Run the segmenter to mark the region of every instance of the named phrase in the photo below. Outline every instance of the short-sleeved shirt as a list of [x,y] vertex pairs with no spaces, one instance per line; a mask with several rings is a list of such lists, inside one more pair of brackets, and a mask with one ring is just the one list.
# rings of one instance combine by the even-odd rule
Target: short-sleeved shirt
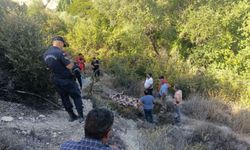
[[163,96],[164,93],[166,95],[168,91],[168,87],[167,83],[163,83],[165,84],[161,85],[159,93],[161,97],[162,96]]
[[99,140],[91,139],[83,138],[85,139],[80,140],[79,142],[73,141],[68,141],[62,144],[60,148],[60,150],[112,150],[109,146],[105,145],[100,141]]
[[66,66],[70,64],[70,61],[68,57],[67,58],[67,54],[63,52],[60,48],[53,46],[52,46],[44,53],[43,58],[45,62],[49,68],[53,73],[54,77],[64,79],[71,79],[73,77],[72,74],[69,69],[66,68]]
[[140,102],[143,103],[143,108],[149,110],[149,109],[153,109],[154,105],[153,101],[154,103],[154,97],[151,95],[146,95],[140,98]]
[[153,81],[152,77],[148,78],[147,78],[144,84],[144,88],[147,89],[152,89],[153,87]]

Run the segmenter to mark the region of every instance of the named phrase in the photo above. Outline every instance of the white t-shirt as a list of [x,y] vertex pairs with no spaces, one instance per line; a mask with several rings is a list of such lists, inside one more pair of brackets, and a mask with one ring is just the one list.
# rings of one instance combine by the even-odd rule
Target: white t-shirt
[[151,77],[149,78],[147,78],[144,84],[144,88],[147,89],[151,86],[150,90],[151,89],[153,88],[153,78]]

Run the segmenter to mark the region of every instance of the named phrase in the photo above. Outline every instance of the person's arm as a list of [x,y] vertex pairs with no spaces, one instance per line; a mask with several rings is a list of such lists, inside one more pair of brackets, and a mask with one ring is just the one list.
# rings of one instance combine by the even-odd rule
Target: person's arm
[[73,63],[71,63],[67,65],[66,68],[70,70],[72,70],[73,66]]
[[137,107],[139,107],[143,105],[142,99],[139,99],[137,103]]
[[72,70],[72,69],[74,65],[67,56],[67,54],[66,53],[62,53],[60,59],[63,64],[64,64],[67,69]]

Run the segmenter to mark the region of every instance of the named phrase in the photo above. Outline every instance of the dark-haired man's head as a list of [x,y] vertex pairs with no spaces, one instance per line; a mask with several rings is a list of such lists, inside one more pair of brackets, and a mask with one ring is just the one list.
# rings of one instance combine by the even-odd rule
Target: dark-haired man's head
[[175,92],[176,91],[180,90],[180,88],[178,84],[175,84],[174,87]]
[[82,53],[79,53],[78,56],[83,56]]
[[152,77],[152,73],[147,73],[146,77],[147,75],[147,79],[148,78]]
[[146,95],[150,95],[149,94],[148,90],[144,90],[144,94]]
[[164,76],[160,76],[159,79],[162,80],[164,79]]
[[114,121],[114,116],[112,112],[106,109],[101,108],[97,108],[92,110],[88,113],[86,120],[84,130],[85,128],[85,137],[88,138],[100,140],[104,140],[109,138],[109,134]]

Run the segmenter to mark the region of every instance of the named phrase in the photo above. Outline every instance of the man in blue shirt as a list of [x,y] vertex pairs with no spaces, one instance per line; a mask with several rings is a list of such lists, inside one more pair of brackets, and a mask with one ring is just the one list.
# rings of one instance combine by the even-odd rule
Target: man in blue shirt
[[[43,57],[45,62],[53,74],[52,80],[62,100],[63,105],[68,113],[70,117],[69,121],[71,122],[75,120],[78,118],[80,123],[84,121],[83,112],[83,107],[80,90],[79,90],[78,86],[74,80],[73,75],[71,72],[73,65],[67,56],[67,54],[62,51],[63,47],[65,47],[66,43],[64,39],[63,38],[59,36],[55,36],[52,40],[52,46],[44,53]],[[69,96],[73,98],[75,106],[77,110],[79,118],[77,116],[73,111],[73,106],[69,98]]]
[[62,144],[60,150],[112,150],[112,148],[107,145],[109,139],[111,134],[111,130],[114,120],[114,116],[112,112],[106,109],[101,108],[97,108],[90,111],[87,116],[84,128],[85,132],[85,138],[77,142],[71,140],[66,142]]
[[144,96],[140,98],[140,102],[139,105],[143,105],[144,113],[145,113],[145,117],[148,122],[153,123],[153,119],[152,112],[154,105],[154,98],[151,94],[150,96],[147,90],[145,90],[144,93],[145,95]]

